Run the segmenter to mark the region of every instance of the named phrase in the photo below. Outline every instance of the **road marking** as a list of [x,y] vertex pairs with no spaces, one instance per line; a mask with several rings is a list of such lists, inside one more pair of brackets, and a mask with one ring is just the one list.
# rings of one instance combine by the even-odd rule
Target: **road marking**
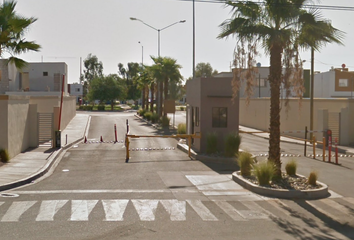
[[348,197],[346,198],[344,198],[344,200],[354,205],[354,198]]
[[36,221],[53,221],[54,219],[54,215],[69,201],[67,200],[49,200],[47,201],[43,201],[41,204],[38,216],[37,215]]
[[155,215],[158,203],[158,200],[132,200],[132,202],[134,206],[137,211],[141,221],[154,221],[155,219]]
[[2,222],[16,222],[20,220],[21,215],[34,205],[37,201],[24,201],[20,202],[13,202],[9,209],[8,210],[3,217],[1,221]]
[[98,200],[72,200],[72,212],[71,216],[70,221],[88,221],[88,219],[89,215],[95,206],[97,204]]
[[[83,194],[92,193],[171,193],[176,191],[172,189],[152,189],[148,190],[140,189],[113,189],[111,190],[58,190],[38,191],[12,191],[12,193],[20,194],[24,195],[33,194],[70,194],[85,193]],[[199,192],[198,190],[192,189],[179,189],[178,192],[184,192],[188,193],[188,192],[192,193]]]
[[338,222],[342,222],[340,221],[343,220],[334,215],[330,213],[325,209],[324,209],[321,207],[315,205],[314,202],[308,201],[306,201],[307,204],[316,209],[316,210]]
[[170,217],[171,221],[185,221],[186,219],[186,202],[184,201],[173,200],[175,199],[171,200],[160,200],[161,203],[169,214],[170,214]]
[[218,221],[218,220],[210,211],[200,200],[187,200],[187,201],[189,204],[196,212],[204,221]]
[[214,201],[218,206],[234,220],[237,221],[247,221],[243,218],[242,218],[238,211],[230,204],[228,202],[224,201]]
[[341,212],[345,214],[350,215],[352,214],[352,211],[348,209],[348,208],[343,205],[338,203],[331,199],[322,199],[321,201],[330,207],[332,207]]
[[102,200],[103,208],[104,206],[105,216],[106,216],[105,221],[122,221],[124,220],[123,215],[128,204],[129,200],[125,199],[121,200]]
[[238,210],[239,214],[243,217],[247,219],[269,219],[268,215],[274,216],[273,214],[259,206],[254,202],[246,201],[241,203],[251,210]]

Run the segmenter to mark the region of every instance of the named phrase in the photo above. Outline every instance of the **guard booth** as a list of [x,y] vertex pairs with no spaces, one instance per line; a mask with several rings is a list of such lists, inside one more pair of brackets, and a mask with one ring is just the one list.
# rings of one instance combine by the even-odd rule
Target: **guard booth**
[[232,77],[211,77],[209,78],[197,78],[187,81],[186,85],[187,113],[186,122],[187,120],[187,134],[194,134],[199,132],[203,133],[200,139],[192,139],[192,146],[195,151],[203,153],[206,152],[207,142],[207,137],[208,133],[216,133],[218,140],[218,151],[224,151],[224,144],[226,135],[230,133],[238,133],[239,125],[239,93],[237,97],[233,98],[232,83]]

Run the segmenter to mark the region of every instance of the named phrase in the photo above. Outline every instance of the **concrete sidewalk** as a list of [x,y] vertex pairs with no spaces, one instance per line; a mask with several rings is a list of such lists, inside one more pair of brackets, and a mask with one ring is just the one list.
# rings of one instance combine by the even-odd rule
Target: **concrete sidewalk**
[[19,154],[13,158],[7,163],[0,167],[0,191],[2,191],[17,187],[29,183],[42,176],[56,163],[56,160],[60,160],[59,156],[68,148],[83,140],[86,131],[89,125],[90,115],[77,113],[75,117],[70,122],[66,128],[61,134],[61,142],[62,148],[58,149],[53,149],[49,146],[42,146],[37,148],[29,149],[24,152]]

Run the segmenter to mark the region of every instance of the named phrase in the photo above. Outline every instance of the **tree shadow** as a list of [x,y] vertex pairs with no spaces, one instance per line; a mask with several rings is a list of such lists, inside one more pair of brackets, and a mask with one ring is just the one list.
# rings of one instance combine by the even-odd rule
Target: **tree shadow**
[[306,226],[299,225],[284,219],[271,216],[271,219],[285,232],[297,239],[306,240],[314,239],[321,240],[334,239],[338,239],[338,236],[336,236],[329,230],[332,230],[350,239],[354,239],[354,231],[353,227],[346,224],[341,223],[333,219],[322,213],[315,208],[309,204],[304,200],[296,200],[294,202],[320,220],[324,223],[327,228],[325,228],[317,223],[315,220],[302,214],[287,206],[281,205],[279,206],[289,213],[291,217],[296,218],[302,221]]

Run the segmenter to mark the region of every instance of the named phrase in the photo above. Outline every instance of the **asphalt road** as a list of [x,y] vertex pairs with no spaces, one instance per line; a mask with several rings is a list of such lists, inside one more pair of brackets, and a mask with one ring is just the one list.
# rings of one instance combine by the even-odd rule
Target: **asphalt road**
[[[131,139],[131,149],[129,162],[125,164],[126,150],[123,143],[127,119],[130,127],[130,134],[141,135],[151,135],[170,134],[174,131],[160,131],[133,116],[133,113],[101,113],[92,115],[87,144],[81,143],[66,151],[57,167],[43,178],[29,185],[10,191],[18,197],[0,198],[0,239],[126,239],[354,239],[354,199],[352,193],[338,188],[331,198],[311,201],[270,199],[259,196],[243,189],[231,180],[230,174],[238,168],[234,164],[205,163],[189,159],[187,155],[176,148],[178,140],[166,138],[141,138]],[[243,145],[251,151],[264,151],[266,140],[243,135]],[[300,159],[300,172],[312,167],[326,169],[330,166],[316,160]],[[352,162],[347,162],[341,166],[335,166],[327,171],[340,176],[352,172]],[[284,151],[298,151],[300,146],[281,145]],[[118,132],[118,143],[111,143],[114,139],[114,123]],[[108,143],[96,143],[101,137]]]

